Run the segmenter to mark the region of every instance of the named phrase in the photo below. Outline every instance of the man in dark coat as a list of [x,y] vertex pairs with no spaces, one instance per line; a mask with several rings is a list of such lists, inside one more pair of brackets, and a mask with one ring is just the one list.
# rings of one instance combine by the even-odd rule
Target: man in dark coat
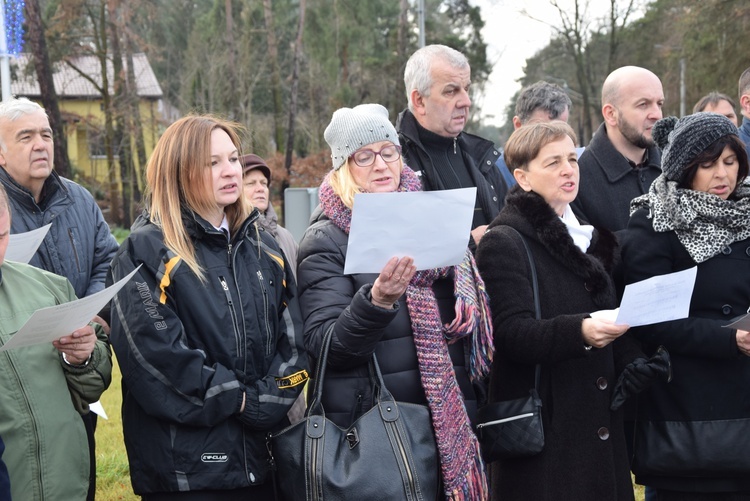
[[580,189],[577,197],[571,205],[576,217],[594,226],[616,231],[626,228],[628,222],[630,200],[647,192],[652,182],[661,172],[660,165],[661,155],[651,136],[651,129],[657,120],[661,119],[664,96],[661,82],[655,74],[645,68],[626,66],[613,71],[604,82],[602,89],[602,113],[604,120],[579,160],[580,174]]
[[750,156],[750,68],[747,68],[741,75],[738,82],[739,100],[740,107],[742,118],[742,122],[739,128],[739,135],[743,142],[745,143],[747,152]]
[[[22,98],[4,102],[0,108],[0,180],[7,192],[9,205],[13,214],[11,233],[23,233],[50,224],[50,230],[29,264],[67,278],[73,286],[77,297],[82,298],[103,290],[109,265],[119,247],[91,193],[79,184],[61,177],[53,171],[53,137],[46,111],[36,103]],[[96,478],[94,430],[96,423],[95,414],[89,413],[82,416],[88,433],[91,464],[90,475],[91,483],[87,500],[94,500]],[[108,321],[96,316],[96,321],[109,331]]]
[[420,175],[423,189],[427,191],[473,187],[477,189],[470,244],[472,248],[478,243],[487,226],[500,211],[508,188],[495,164],[501,152],[491,141],[462,131],[468,120],[470,107],[469,88],[471,81],[471,71],[467,58],[461,53],[444,45],[429,45],[418,50],[410,58],[406,65],[404,78],[409,107],[399,115],[396,125],[405,163]]

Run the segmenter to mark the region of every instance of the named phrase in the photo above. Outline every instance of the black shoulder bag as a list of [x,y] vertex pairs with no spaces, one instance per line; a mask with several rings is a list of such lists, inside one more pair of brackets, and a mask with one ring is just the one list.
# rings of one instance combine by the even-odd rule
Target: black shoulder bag
[[426,406],[395,401],[385,385],[374,353],[369,363],[370,378],[376,401],[374,406],[346,429],[342,429],[326,418],[322,404],[322,392],[332,332],[332,327],[325,335],[318,360],[313,396],[305,418],[298,423],[268,436],[269,461],[274,475],[274,485],[280,489],[276,498],[288,501],[305,500],[378,501],[387,499],[434,500],[438,494],[440,469],[436,444],[429,410]]
[[[541,452],[544,446],[544,434],[541,415],[542,403],[537,391],[540,378],[540,364],[535,366],[535,381],[528,397],[507,401],[489,403],[478,410],[478,423],[476,428],[483,458],[488,463],[503,459],[532,456]],[[521,240],[527,253],[530,269],[535,309],[535,317],[538,321],[541,317],[540,303],[536,271],[533,257],[524,237],[515,228],[509,227]]]

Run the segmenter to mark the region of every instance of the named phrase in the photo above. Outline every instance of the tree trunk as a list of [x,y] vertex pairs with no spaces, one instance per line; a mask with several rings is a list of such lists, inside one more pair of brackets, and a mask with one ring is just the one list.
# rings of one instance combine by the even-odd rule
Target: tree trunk
[[136,151],[138,159],[138,169],[132,162],[134,182],[132,186],[133,200],[139,211],[142,198],[142,193],[140,187],[143,183],[144,175],[147,163],[147,155],[144,140],[142,124],[139,105],[140,103],[135,75],[133,56],[133,44],[132,39],[126,34],[127,74],[127,100],[130,111],[130,117],[131,123],[130,130],[135,140]]
[[[295,121],[297,110],[297,98],[299,82],[299,64],[304,28],[304,24],[306,4],[306,0],[300,0],[299,5],[300,11],[298,29],[294,48],[293,65],[290,94],[290,106],[289,113],[288,132],[286,148],[285,167],[287,174],[281,185],[282,204],[285,191],[289,186],[289,181],[292,171],[291,167],[294,147],[294,141]],[[283,215],[283,204],[281,211]]]
[[[114,134],[112,104],[107,66],[108,47],[106,6],[104,0],[100,0],[98,30],[97,37],[98,41],[97,54],[100,64],[102,83],[101,87],[104,113],[104,144],[109,175],[110,215],[111,221],[118,226],[122,226],[122,217],[120,209],[120,196],[116,173],[113,144]],[[94,21],[92,14],[92,22]]]
[[282,120],[283,108],[281,82],[278,58],[278,50],[274,26],[271,0],[263,0],[269,59],[271,64],[272,92],[274,124],[274,140],[276,144],[276,151],[280,152],[284,150],[283,143],[283,133]]
[[112,45],[112,51],[114,86],[113,104],[115,120],[113,142],[118,153],[121,184],[122,219],[121,223],[123,227],[127,228],[131,227],[133,215],[131,211],[132,191],[132,155],[130,138],[126,136],[126,118],[127,110],[125,73],[123,67],[123,60],[120,45],[120,36],[117,23],[121,22],[120,13],[120,0],[108,0],[108,24]]
[[39,0],[25,0],[25,11],[28,30],[28,38],[31,46],[41,97],[42,104],[48,115],[53,133],[54,149],[54,167],[57,173],[64,177],[71,177],[71,171],[67,148],[67,136],[59,108],[58,99],[54,85],[52,69],[48,53],[43,21],[41,16]]

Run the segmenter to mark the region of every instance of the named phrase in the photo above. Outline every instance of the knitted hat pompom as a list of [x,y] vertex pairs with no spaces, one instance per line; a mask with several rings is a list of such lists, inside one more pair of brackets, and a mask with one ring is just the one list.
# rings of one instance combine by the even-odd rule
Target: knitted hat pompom
[[701,154],[719,139],[732,135],[738,135],[738,128],[725,116],[710,112],[698,112],[679,119],[668,117],[656,122],[652,130],[652,136],[657,144],[664,140],[664,132],[668,133],[666,143],[662,148],[662,171],[668,180],[680,183],[684,178],[689,165]]
[[668,143],[668,138],[669,134],[674,128],[678,121],[677,117],[669,116],[658,121],[652,128],[652,136],[655,143],[660,149],[664,149]]

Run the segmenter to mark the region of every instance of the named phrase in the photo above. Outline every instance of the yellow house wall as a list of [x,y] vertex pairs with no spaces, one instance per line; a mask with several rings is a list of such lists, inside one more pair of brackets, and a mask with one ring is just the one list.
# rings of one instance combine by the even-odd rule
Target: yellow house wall
[[[65,99],[60,101],[60,108],[62,113],[80,117],[80,121],[76,123],[69,123],[67,127],[68,147],[68,153],[73,169],[79,174],[103,184],[108,184],[110,180],[107,164],[106,157],[92,157],[89,152],[88,135],[89,128],[96,128],[103,129],[104,115],[100,100]],[[151,154],[160,131],[159,126],[158,102],[151,100],[142,99],[139,104],[145,148],[147,157]],[[136,168],[142,171],[138,161],[135,145],[135,139],[131,137],[131,144]],[[120,179],[118,162],[114,173],[118,183]]]

